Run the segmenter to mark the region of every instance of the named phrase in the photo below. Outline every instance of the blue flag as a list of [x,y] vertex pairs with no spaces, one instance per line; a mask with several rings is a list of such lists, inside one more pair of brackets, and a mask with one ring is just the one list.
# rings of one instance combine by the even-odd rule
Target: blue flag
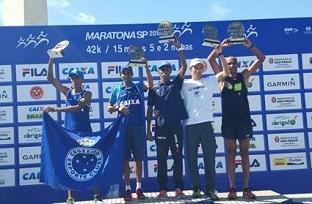
[[61,190],[84,190],[106,186],[118,183],[122,180],[122,167],[124,144],[124,137],[126,124],[123,117],[118,118],[108,127],[102,131],[86,134],[81,134],[70,131],[62,127],[47,114],[43,114],[43,127],[41,153],[41,166],[40,181],[47,184],[53,188]]

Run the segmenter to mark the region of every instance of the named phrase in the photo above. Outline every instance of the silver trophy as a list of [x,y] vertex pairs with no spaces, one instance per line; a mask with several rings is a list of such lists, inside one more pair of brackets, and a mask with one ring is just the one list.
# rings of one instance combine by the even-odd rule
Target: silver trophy
[[228,32],[231,45],[232,44],[240,44],[244,43],[246,39],[244,33],[245,33],[245,29],[243,24],[240,22],[231,22],[228,27]]
[[220,43],[220,41],[218,39],[218,32],[217,28],[212,25],[205,25],[203,28],[204,42],[203,40],[202,46],[215,47],[217,47]]
[[128,50],[129,58],[130,58],[129,63],[134,65],[139,64],[145,64],[145,62],[141,60],[145,59],[144,58],[144,51],[142,47],[143,46],[131,45]]
[[158,28],[159,42],[160,43],[166,43],[173,42],[175,40],[174,33],[174,29],[172,23],[168,21],[163,21],[159,24]]
[[62,41],[58,43],[51,49],[47,50],[48,56],[49,54],[50,58],[62,58],[63,56],[63,51],[67,46],[68,48],[69,42],[68,40],[63,40],[65,41]]

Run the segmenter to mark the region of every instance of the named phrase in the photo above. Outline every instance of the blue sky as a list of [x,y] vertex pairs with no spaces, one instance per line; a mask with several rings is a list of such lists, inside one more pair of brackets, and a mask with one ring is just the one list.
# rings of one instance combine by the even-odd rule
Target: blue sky
[[[149,23],[158,23],[164,20],[168,20],[174,22],[218,21],[225,20],[282,18],[305,17],[312,17],[312,0],[48,0],[48,13],[50,25],[70,25],[93,24],[126,24]],[[4,0],[0,0],[0,14],[2,14]],[[0,24],[2,24],[2,15],[0,15]]]

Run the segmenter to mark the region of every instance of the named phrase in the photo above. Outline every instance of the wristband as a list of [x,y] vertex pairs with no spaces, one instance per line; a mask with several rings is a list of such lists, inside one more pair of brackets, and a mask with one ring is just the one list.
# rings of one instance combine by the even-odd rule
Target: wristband
[[181,47],[176,50],[180,51],[184,51],[184,49],[185,48]]
[[221,52],[216,56],[220,57],[219,56],[223,55],[223,52]]
[[252,49],[254,46],[252,43],[248,48],[248,49]]

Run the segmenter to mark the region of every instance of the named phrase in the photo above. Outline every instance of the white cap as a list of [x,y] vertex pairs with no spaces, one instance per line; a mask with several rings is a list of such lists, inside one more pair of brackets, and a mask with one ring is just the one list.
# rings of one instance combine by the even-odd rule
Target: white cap
[[190,63],[190,69],[194,66],[199,65],[197,64],[202,64],[203,68],[203,72],[205,72],[206,71],[208,67],[207,68],[207,63],[203,60],[199,58],[193,58]]

